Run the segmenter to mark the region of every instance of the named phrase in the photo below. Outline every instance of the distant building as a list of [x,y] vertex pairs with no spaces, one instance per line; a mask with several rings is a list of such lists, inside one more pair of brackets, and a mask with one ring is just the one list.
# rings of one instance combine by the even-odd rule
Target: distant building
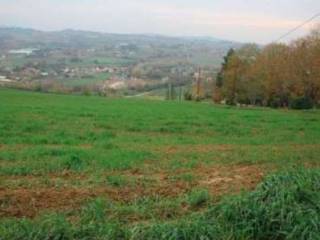
[[38,69],[34,68],[27,68],[23,69],[20,73],[20,77],[24,79],[30,79],[40,76],[40,71]]
[[9,83],[14,81],[9,79],[5,76],[0,76],[0,83]]
[[41,72],[41,76],[45,77],[49,75],[47,72]]
[[19,54],[26,55],[30,55],[34,52],[39,50],[40,49],[30,48],[26,48],[24,49],[14,49],[9,51],[10,54]]

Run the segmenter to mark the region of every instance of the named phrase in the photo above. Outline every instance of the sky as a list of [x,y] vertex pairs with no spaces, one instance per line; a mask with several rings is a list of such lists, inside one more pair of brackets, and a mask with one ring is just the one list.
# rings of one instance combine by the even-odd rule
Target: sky
[[[0,0],[0,26],[8,26],[25,27],[48,31],[70,29],[97,31],[115,33],[135,33],[160,34],[174,36],[207,36],[243,42],[253,42],[265,44],[271,42],[314,15],[320,12],[320,0]],[[305,34],[320,21],[320,17],[313,21],[285,39],[286,42]]]

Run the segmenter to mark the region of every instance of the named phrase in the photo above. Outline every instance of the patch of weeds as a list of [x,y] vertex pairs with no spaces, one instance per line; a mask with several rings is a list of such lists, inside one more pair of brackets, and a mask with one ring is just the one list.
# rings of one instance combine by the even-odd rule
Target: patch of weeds
[[104,150],[110,150],[118,148],[119,147],[115,145],[108,141],[102,141],[95,143],[94,146],[100,148]]
[[164,133],[181,133],[185,131],[186,130],[182,127],[178,126],[173,127],[171,126],[168,126],[164,127],[160,127],[158,130],[159,132]]
[[155,216],[154,217],[158,219],[172,219],[177,218],[180,214],[181,216],[181,206],[179,202],[177,201],[169,200],[165,199],[160,201],[153,207]]
[[112,149],[112,151],[103,151],[99,152],[98,163],[97,161],[99,169],[120,170],[125,170],[130,169],[134,167],[138,167],[139,165],[143,164],[144,161],[148,159],[152,159],[153,155],[149,152],[139,151],[132,151],[124,149]]
[[106,211],[108,207],[108,205],[105,199],[99,198],[97,199],[96,199],[87,203],[85,207],[81,210],[81,214],[80,215],[82,216],[81,221],[82,223],[93,222],[98,222],[102,223],[106,221]]
[[87,165],[88,164],[86,160],[82,159],[84,158],[78,154],[74,154],[76,153],[72,154],[64,161],[63,165],[65,169],[75,171],[79,171],[84,169]]
[[8,219],[1,221],[0,232],[1,239],[72,239],[72,228],[70,224],[63,215],[53,214],[43,216],[39,218],[32,222],[31,220],[25,219],[18,221],[14,219]]
[[22,127],[21,125],[21,130],[27,133],[30,133],[39,132],[43,130],[44,130],[44,124],[43,124],[39,122],[27,122],[29,123],[25,123]]
[[189,205],[193,208],[197,208],[201,207],[205,205],[210,201],[211,197],[207,189],[196,189],[192,191],[187,195],[187,201]]
[[[180,169],[185,168],[192,169],[196,168],[199,164],[199,160],[197,159],[188,159],[184,158],[183,160],[172,160],[174,161],[170,162],[169,167],[171,169]],[[179,155],[178,157],[180,157]]]
[[63,149],[55,148],[51,148],[53,149],[49,149],[47,150],[47,154],[48,156],[59,157],[64,156],[66,153],[67,152]]
[[1,168],[0,172],[5,175],[9,175],[22,176],[26,176],[32,173],[33,172],[33,168],[28,166],[16,166],[12,167],[7,167]]
[[141,132],[144,130],[140,128],[142,127],[133,126],[126,129],[130,132]]
[[98,139],[101,140],[108,140],[112,139],[116,137],[116,133],[115,133],[111,131],[105,131],[101,132],[98,136]]
[[47,187],[53,187],[54,185],[54,181],[53,181],[47,176],[45,176],[41,178],[40,181],[41,184],[46,186]]
[[0,160],[9,161],[14,161],[16,158],[16,153],[15,153],[12,151],[5,151],[1,150],[0,153]]
[[141,197],[135,200],[131,206],[131,209],[134,210],[135,216],[145,220],[154,219],[160,219],[162,220],[167,219],[172,219],[176,218],[181,215],[181,204],[180,199],[173,199],[165,198],[158,196],[149,197],[145,196],[146,197]]
[[117,187],[123,187],[127,185],[128,185],[129,182],[127,178],[123,176],[117,175],[111,175],[113,176],[108,176],[107,179],[107,183],[112,186]]

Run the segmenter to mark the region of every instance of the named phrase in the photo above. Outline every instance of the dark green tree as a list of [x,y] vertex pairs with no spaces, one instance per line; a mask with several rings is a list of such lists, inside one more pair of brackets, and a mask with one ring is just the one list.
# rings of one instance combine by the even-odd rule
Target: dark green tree
[[216,87],[221,88],[223,86],[224,80],[224,72],[226,69],[230,60],[235,53],[234,49],[232,47],[228,52],[226,56],[224,57],[224,61],[223,61],[221,69],[217,75],[216,83]]

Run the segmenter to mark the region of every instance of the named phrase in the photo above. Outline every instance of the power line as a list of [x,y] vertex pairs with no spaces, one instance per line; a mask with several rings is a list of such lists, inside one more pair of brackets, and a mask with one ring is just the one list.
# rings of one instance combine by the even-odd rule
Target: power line
[[294,32],[307,24],[317,18],[320,17],[320,12],[316,14],[296,27],[292,29],[288,32],[283,35],[273,42],[277,42],[283,39]]

